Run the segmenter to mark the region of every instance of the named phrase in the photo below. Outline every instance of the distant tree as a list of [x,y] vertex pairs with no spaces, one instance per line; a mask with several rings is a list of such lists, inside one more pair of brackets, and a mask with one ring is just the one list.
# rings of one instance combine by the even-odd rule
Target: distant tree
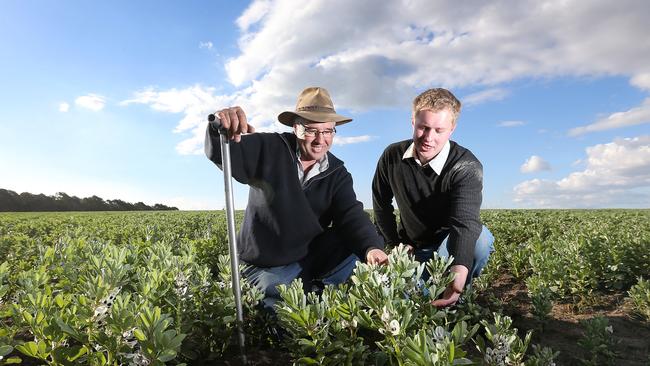
[[0,189],[0,211],[20,211],[22,208],[22,202],[20,196],[16,192],[9,190],[4,189]]
[[56,203],[57,208],[54,210],[59,211],[69,211],[67,210],[76,211],[83,211],[83,205],[82,200],[75,196],[70,196],[63,192],[59,192],[55,194],[54,199]]
[[142,202],[138,202],[133,206],[135,206],[134,209],[137,210],[144,210],[151,209],[151,208]]
[[52,196],[47,196],[43,194],[36,195],[26,192],[19,194],[13,191],[5,189],[0,189],[0,211],[88,211],[114,211],[137,210],[179,210],[175,207],[170,207],[160,204],[156,204],[149,206],[140,201],[134,204],[123,201],[118,199],[105,201],[104,199],[95,195],[81,199],[75,196],[70,196],[63,192],[59,192]]
[[124,211],[131,210],[133,209],[131,204],[121,200],[117,199],[113,200],[108,200],[107,202],[109,206],[109,210],[114,211]]
[[107,210],[108,206],[105,201],[101,198],[95,195],[93,195],[93,196],[85,198],[81,200],[84,210],[91,211],[102,211]]

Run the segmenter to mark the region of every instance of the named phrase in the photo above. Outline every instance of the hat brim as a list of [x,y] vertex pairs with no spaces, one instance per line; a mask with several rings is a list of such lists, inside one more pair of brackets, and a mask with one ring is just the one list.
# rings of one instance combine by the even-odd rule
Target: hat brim
[[285,111],[278,115],[278,121],[287,126],[292,127],[294,123],[296,117],[301,117],[312,122],[318,123],[335,122],[337,126],[350,122],[352,118],[347,117],[333,113],[310,111],[303,111],[299,112],[289,111]]

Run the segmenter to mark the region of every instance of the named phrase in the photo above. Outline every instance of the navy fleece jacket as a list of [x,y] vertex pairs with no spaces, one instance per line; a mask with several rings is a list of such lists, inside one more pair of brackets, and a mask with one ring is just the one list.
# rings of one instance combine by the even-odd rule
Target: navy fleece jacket
[[[366,252],[373,247],[383,249],[383,241],[354,193],[352,177],[340,160],[328,152],[329,168],[313,178],[303,187],[299,181],[297,172],[296,137],[290,133],[255,133],[242,136],[241,143],[230,142],[232,174],[237,181],[250,186],[248,204],[239,235],[239,255],[243,261],[261,267],[279,266],[299,261],[307,255],[310,242],[331,225],[339,238],[360,258],[365,259]],[[213,122],[208,125],[205,143],[205,152],[208,158],[221,168],[221,156],[218,125]]]

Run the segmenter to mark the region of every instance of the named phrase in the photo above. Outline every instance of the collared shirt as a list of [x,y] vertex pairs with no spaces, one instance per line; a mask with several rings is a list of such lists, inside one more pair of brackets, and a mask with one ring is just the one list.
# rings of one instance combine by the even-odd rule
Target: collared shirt
[[296,148],[297,162],[298,177],[302,185],[305,186],[308,181],[317,175],[327,170],[329,166],[329,163],[327,153],[309,169],[306,175],[305,174],[300,158],[301,155],[299,146],[297,144]]
[[[434,170],[436,174],[440,175],[443,167],[447,160],[450,150],[450,144],[448,140],[442,149],[432,160],[428,162],[428,165]],[[414,158],[417,163],[421,166],[425,166],[419,160],[415,151],[415,147],[413,142],[404,153],[401,160],[404,160],[410,158]]]

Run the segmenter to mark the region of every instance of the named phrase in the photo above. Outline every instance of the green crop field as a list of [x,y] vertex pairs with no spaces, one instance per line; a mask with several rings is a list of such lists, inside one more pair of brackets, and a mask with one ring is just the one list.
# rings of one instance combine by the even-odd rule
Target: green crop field
[[[430,306],[430,297],[440,293],[451,279],[445,271],[450,262],[438,257],[423,265],[413,261],[402,248],[393,248],[388,267],[358,265],[350,282],[336,288],[326,288],[322,295],[304,294],[298,282],[280,288],[284,299],[278,306],[277,319],[259,310],[260,293],[243,280],[244,325],[249,364],[448,365],[646,365],[650,363],[650,210],[484,210],[481,218],[495,236],[495,248],[487,268],[460,305],[447,310]],[[231,287],[225,214],[221,212],[187,212],[85,213],[0,213],[0,364],[98,365],[237,364],[235,305]],[[424,270],[433,274],[427,282],[418,280]],[[269,329],[283,329],[281,338]]]

